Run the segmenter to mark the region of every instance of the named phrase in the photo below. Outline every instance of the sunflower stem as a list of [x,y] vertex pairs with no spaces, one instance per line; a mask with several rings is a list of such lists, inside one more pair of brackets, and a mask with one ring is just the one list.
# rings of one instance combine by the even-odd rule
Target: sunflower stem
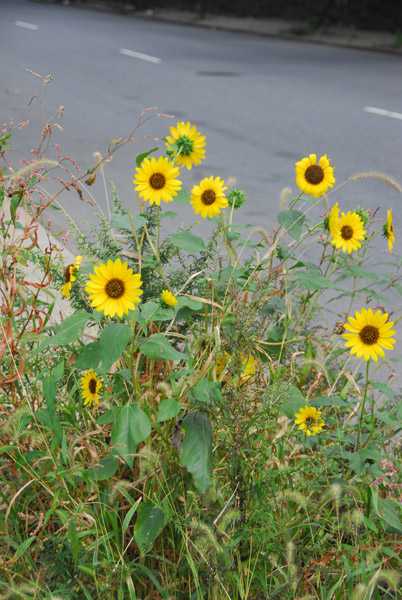
[[[358,451],[360,447],[361,429],[362,429],[363,421],[365,413],[365,406],[367,398],[368,389],[369,383],[369,372],[370,360],[367,360],[366,371],[366,382],[363,400],[360,417],[358,430],[358,434],[355,451]],[[374,405],[374,400],[373,403]]]

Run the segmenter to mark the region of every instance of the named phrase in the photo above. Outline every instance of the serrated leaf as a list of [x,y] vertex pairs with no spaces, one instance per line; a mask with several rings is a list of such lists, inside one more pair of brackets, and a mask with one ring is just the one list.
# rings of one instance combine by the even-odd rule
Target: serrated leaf
[[172,236],[171,241],[173,245],[190,253],[195,253],[200,252],[205,250],[205,244],[203,238],[195,235],[189,232],[184,232]]
[[152,153],[158,150],[158,147],[156,147],[146,152],[138,154],[136,157],[136,163],[137,167],[140,167],[142,162],[146,158]]
[[134,457],[128,454],[135,454],[138,444],[146,439],[150,435],[151,429],[151,425],[147,415],[135,404],[127,404],[120,409],[116,420],[112,428],[111,437],[111,442],[113,446],[117,446],[113,449],[114,453],[122,456],[128,465],[132,468]]
[[284,226],[290,236],[297,241],[299,241],[302,230],[302,226],[304,222],[305,218],[304,214],[300,211],[296,210],[286,210],[279,213],[277,218],[279,223]]
[[182,423],[182,428],[184,433],[184,437],[181,449],[181,462],[193,476],[197,489],[202,493],[206,493],[212,482],[212,444],[213,438],[211,425],[207,416],[200,412],[192,412],[185,417]]
[[297,271],[296,277],[301,284],[308,290],[313,291],[321,289],[325,289],[329,288],[334,289],[338,289],[333,282],[326,278],[318,272],[306,271]]
[[175,398],[167,398],[159,404],[157,416],[157,422],[163,422],[172,418],[173,418],[179,414],[181,407],[179,403]]
[[173,201],[178,204],[189,204],[191,200],[191,198],[188,192],[183,189],[182,189],[178,191],[177,195],[173,197]]
[[186,359],[185,355],[175,350],[165,336],[161,334],[156,334],[147,338],[140,340],[139,345],[140,351],[151,360],[169,360],[176,361]]
[[167,522],[167,518],[164,511],[156,505],[150,500],[148,500],[139,505],[137,520],[134,529],[134,538],[142,554],[151,548],[156,537]]
[[115,214],[112,216],[111,223],[112,227],[123,230],[128,230],[126,231],[132,232],[134,227],[135,231],[142,228],[146,224],[147,220],[140,215],[136,215],[132,217],[132,224],[128,214],[124,215],[119,214]]
[[74,314],[69,317],[60,324],[55,335],[45,339],[35,351],[34,354],[36,354],[46,347],[50,345],[65,346],[79,338],[87,322],[92,317],[89,313],[81,311]]

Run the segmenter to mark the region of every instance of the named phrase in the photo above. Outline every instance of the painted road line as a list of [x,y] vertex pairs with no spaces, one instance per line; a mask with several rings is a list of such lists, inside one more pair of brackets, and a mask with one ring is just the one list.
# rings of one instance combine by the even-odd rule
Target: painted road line
[[14,24],[16,26],[31,30],[36,30],[38,29],[38,25],[32,24],[27,22],[19,21],[15,21]]
[[145,54],[134,51],[127,49],[122,48],[119,52],[123,55],[139,59],[144,61],[153,63],[157,64],[161,62],[161,59]]
[[402,113],[394,112],[378,108],[372,107],[364,107],[364,111],[367,112],[400,120],[402,120]]

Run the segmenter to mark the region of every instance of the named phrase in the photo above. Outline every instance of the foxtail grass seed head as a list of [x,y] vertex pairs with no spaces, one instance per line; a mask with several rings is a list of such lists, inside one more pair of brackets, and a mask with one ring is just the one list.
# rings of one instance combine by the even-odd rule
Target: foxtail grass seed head
[[282,189],[280,196],[280,206],[281,210],[286,210],[288,203],[289,200],[292,195],[292,191],[290,187],[286,187]]
[[353,176],[348,179],[348,182],[355,182],[364,179],[375,179],[383,182],[391,186],[399,192],[401,193],[402,191],[401,185],[397,181],[385,174],[376,172],[366,172],[364,173],[360,173]]
[[365,585],[361,583],[360,583],[355,586],[355,587],[353,591],[351,600],[366,600],[366,598],[368,591],[368,586]]
[[330,486],[330,495],[332,498],[338,509],[341,501],[342,489],[341,485],[337,483],[335,483]]

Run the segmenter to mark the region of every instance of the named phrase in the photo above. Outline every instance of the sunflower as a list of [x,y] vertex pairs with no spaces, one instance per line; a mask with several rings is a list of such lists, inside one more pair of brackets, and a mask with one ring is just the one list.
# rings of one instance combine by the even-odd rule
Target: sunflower
[[338,203],[336,203],[332,208],[328,217],[328,229],[331,236],[335,236],[338,232],[339,228],[339,212]]
[[321,431],[325,424],[321,417],[321,411],[318,411],[317,408],[306,405],[304,408],[300,408],[300,413],[295,413],[295,423],[298,424],[298,429],[304,432],[308,436],[314,436]]
[[133,183],[137,184],[135,188],[139,194],[145,201],[149,200],[151,205],[155,204],[160,205],[161,200],[167,203],[171,201],[181,187],[181,182],[175,177],[179,176],[179,169],[166,157],[159,157],[159,159],[152,157],[150,161],[147,157],[142,161],[141,166],[136,169],[137,173]]
[[391,329],[395,322],[387,322],[388,316],[387,312],[383,314],[379,309],[375,314],[371,308],[355,312],[355,317],[349,317],[349,323],[345,324],[345,329],[352,333],[346,333],[342,335],[346,339],[345,346],[350,347],[351,355],[356,354],[357,359],[363,356],[366,362],[371,358],[376,362],[379,356],[383,358],[385,354],[383,349],[392,350],[396,340],[390,338],[396,332]]
[[95,274],[90,275],[91,281],[87,282],[86,291],[89,295],[89,299],[92,307],[96,308],[96,311],[104,311],[104,315],[112,317],[116,315],[121,318],[123,314],[127,314],[129,310],[134,310],[136,303],[140,302],[140,296],[143,292],[140,288],[142,283],[140,274],[134,274],[126,262],[122,263],[119,257],[114,263],[110,258],[107,264],[103,263],[99,266],[94,267]]
[[[246,381],[251,378],[254,374],[256,370],[257,366],[257,362],[252,355],[248,356],[248,357],[241,353],[241,372],[240,376],[242,381]],[[216,367],[216,374],[219,378],[226,366],[231,357],[231,355],[225,351],[223,355],[221,355],[217,358]]]
[[174,306],[178,304],[176,297],[168,290],[163,290],[161,296],[161,298],[164,303],[169,306]]
[[190,122],[178,122],[176,128],[171,126],[170,130],[171,136],[166,137],[167,152],[173,156],[176,161],[180,166],[184,166],[191,170],[192,166],[200,164],[205,157],[205,151],[204,146],[206,145],[205,136],[201,136],[200,132],[197,131],[195,126],[191,126]]
[[72,283],[76,280],[75,274],[78,270],[83,259],[82,255],[78,255],[75,259],[74,264],[71,264],[66,267],[63,274],[65,284],[59,289],[62,290],[62,296],[70,298],[70,292],[72,287]]
[[324,194],[335,183],[335,179],[333,175],[334,168],[330,166],[330,159],[327,158],[327,155],[322,156],[317,164],[317,158],[315,154],[310,154],[309,156],[296,163],[296,183],[300,189],[308,195],[312,195],[316,198]]
[[392,219],[392,211],[390,208],[387,213],[387,221],[383,226],[383,235],[388,241],[388,247],[390,252],[391,252],[395,241],[394,230]]
[[94,404],[99,404],[99,392],[102,385],[100,379],[98,379],[96,372],[92,369],[85,372],[81,379],[82,396],[84,400],[84,406],[87,405],[91,406]]
[[353,251],[361,247],[360,241],[365,239],[365,232],[363,222],[358,214],[354,212],[352,214],[349,210],[348,214],[342,213],[342,214],[338,221],[338,225],[332,234],[334,238],[330,241],[338,248],[342,248],[342,251],[350,254]]
[[194,186],[191,191],[191,203],[196,215],[200,213],[202,218],[211,217],[211,218],[219,214],[221,209],[228,206],[228,202],[223,193],[228,187],[223,187],[225,182],[218,177],[211,176],[202,180],[199,185]]

